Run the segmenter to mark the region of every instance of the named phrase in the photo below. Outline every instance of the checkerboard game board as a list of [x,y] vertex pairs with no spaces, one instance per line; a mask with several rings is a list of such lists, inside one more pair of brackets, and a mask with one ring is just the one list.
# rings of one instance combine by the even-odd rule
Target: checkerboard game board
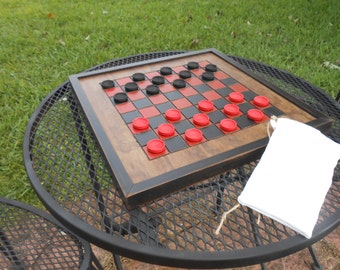
[[294,98],[243,68],[215,49],[185,53],[185,54],[98,71],[74,75],[70,77],[74,91],[103,152],[115,182],[126,201],[128,207],[133,207],[164,194],[229,169],[249,160],[260,156],[267,142],[267,123],[271,116],[288,117],[324,129],[330,125],[330,121],[313,110],[302,104]]

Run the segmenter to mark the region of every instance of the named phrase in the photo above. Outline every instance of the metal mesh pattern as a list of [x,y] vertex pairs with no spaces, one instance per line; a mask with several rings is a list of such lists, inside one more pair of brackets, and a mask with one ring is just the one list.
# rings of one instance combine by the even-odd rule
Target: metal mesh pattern
[[[221,214],[235,205],[239,195],[256,165],[257,160],[243,166],[141,206],[131,211],[126,209],[110,177],[93,134],[89,129],[84,116],[71,93],[71,85],[67,82],[52,93],[38,110],[27,130],[24,149],[29,160],[26,164],[33,186],[38,187],[43,186],[61,208],[65,209],[93,227],[92,232],[86,232],[98,245],[102,243],[91,234],[102,231],[114,236],[104,245],[115,250],[122,243],[116,240],[120,239],[146,246],[157,247],[171,251],[189,251],[186,260],[190,260],[193,251],[208,257],[212,254],[218,254],[223,251],[241,251],[246,249],[250,250],[244,257],[251,256],[253,248],[267,245],[296,236],[295,232],[268,218],[262,217],[259,225],[256,224],[257,215],[247,208],[241,207],[229,215],[219,235],[213,234],[220,221]],[[340,142],[340,109],[317,89],[297,78],[282,71],[248,60],[233,58],[237,61],[321,111],[333,117],[335,122],[329,136]],[[340,164],[335,171],[334,182],[328,194],[318,222],[322,223],[332,216],[336,216],[339,224],[340,188]],[[93,68],[97,69],[126,64],[171,55],[156,53],[113,61]],[[136,247],[135,251],[119,251],[122,255],[134,257],[140,248]],[[255,263],[249,260],[238,261],[239,266]],[[267,249],[267,260],[274,259],[275,255],[270,256]],[[203,263],[198,267],[205,267]]]
[[[77,238],[38,214],[27,209],[0,200],[0,269],[79,269],[83,263],[85,252],[84,246]],[[89,260],[88,256],[87,264]]]

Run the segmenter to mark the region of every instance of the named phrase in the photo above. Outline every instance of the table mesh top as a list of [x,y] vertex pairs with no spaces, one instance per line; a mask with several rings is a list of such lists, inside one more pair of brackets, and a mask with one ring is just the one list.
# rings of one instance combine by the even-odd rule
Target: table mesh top
[[[14,205],[10,202],[5,202],[0,199],[0,269],[80,269],[85,257],[85,253],[90,251],[85,249],[82,242],[76,237],[44,217],[37,214],[22,206]],[[87,264],[89,261],[89,255],[88,253]]]
[[[109,245],[114,249],[123,244],[122,239],[145,246],[175,251],[206,252],[236,251],[264,246],[297,236],[295,232],[262,215],[259,225],[256,224],[257,214],[248,208],[241,207],[229,215],[219,235],[213,234],[219,224],[222,213],[235,205],[238,197],[258,161],[254,161],[241,167],[211,178],[180,191],[175,192],[130,211],[126,209],[117,190],[114,186],[107,169],[94,136],[87,126],[85,118],[73,98],[70,83],[66,82],[54,91],[42,104],[36,113],[28,128],[24,150],[30,161],[25,163],[34,188],[43,187],[56,202],[58,206],[92,226],[94,234],[101,231],[118,237],[108,238],[105,248]],[[333,128],[328,135],[334,140],[340,143],[340,106],[308,83],[294,76],[266,65],[244,59],[234,57],[232,58],[306,103],[334,119]],[[333,182],[321,211],[318,224],[322,224],[330,218],[335,219],[332,225],[339,224],[340,190],[340,164],[335,169]],[[169,55],[170,53],[155,53],[132,58],[119,59],[96,67],[91,70],[126,64]],[[84,233],[96,243],[101,244],[98,239],[89,232]],[[50,199],[43,194],[39,194],[44,201]],[[122,255],[132,255],[121,249]],[[248,265],[250,261],[238,263]]]

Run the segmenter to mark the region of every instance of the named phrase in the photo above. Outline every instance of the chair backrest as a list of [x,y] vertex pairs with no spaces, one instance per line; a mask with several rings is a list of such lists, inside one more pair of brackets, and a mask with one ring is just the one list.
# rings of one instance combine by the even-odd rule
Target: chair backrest
[[67,230],[56,220],[45,212],[26,204],[0,197],[0,269],[88,269],[91,259],[91,250],[90,245]]

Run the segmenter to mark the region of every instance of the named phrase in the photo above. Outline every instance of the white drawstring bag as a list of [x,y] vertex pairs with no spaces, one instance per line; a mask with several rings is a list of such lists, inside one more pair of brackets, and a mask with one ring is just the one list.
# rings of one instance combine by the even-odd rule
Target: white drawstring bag
[[315,225],[318,219],[319,213],[327,193],[331,185],[335,167],[340,157],[340,145],[325,136],[318,130],[305,124],[292,120],[284,118],[269,121],[274,130],[263,155],[248,181],[244,189],[238,198],[240,204],[251,208],[262,214],[267,216],[279,222],[301,234],[307,238],[311,237]]

